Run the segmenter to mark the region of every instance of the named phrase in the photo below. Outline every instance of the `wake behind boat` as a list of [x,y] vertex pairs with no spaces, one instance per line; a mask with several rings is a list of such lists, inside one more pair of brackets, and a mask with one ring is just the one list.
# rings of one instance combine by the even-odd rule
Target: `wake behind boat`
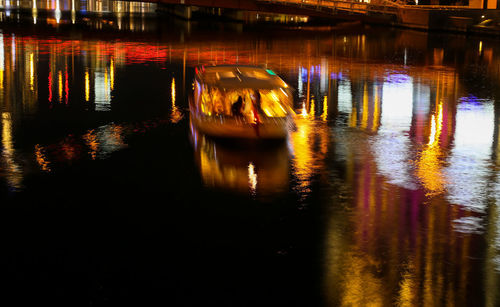
[[293,100],[290,88],[283,80],[270,70],[255,66],[231,65],[217,65],[197,68],[194,85],[194,94],[190,102],[190,108],[191,118],[195,126],[202,132],[211,136],[225,138],[263,139],[279,139],[286,138],[293,123],[294,112],[292,108]]

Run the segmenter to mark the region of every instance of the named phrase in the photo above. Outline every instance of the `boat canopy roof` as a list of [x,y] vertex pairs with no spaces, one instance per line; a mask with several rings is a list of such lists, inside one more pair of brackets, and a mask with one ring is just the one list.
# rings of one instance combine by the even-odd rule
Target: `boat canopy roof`
[[232,65],[219,65],[217,66],[205,66],[198,72],[198,76],[201,82],[207,85],[227,89],[240,89],[244,88],[261,89],[273,89],[277,88],[288,87],[286,83],[271,70],[256,66]]

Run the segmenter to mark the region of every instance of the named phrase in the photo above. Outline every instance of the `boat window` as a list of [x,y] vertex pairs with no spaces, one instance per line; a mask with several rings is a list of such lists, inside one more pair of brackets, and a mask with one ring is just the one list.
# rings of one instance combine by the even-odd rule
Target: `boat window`
[[245,77],[257,79],[264,80],[270,79],[270,78],[269,74],[263,72],[257,71],[242,71],[242,73]]
[[[201,96],[201,109],[204,114],[211,115],[240,116],[247,118],[252,118],[256,107],[255,102],[256,99],[255,90],[251,89],[224,90],[217,87],[209,87],[203,89]],[[290,99],[278,89],[276,90],[259,90],[260,96],[260,104],[257,108],[259,113],[268,117],[286,117],[290,109],[287,103]],[[241,96],[241,102],[238,101]]]
[[261,95],[261,107],[262,111],[266,116],[271,117],[282,117],[286,116],[288,112],[286,106],[281,101],[285,101],[282,93],[274,90],[269,91],[260,91]]
[[217,72],[217,79],[221,79],[236,78],[236,74],[232,71],[220,71],[222,72]]

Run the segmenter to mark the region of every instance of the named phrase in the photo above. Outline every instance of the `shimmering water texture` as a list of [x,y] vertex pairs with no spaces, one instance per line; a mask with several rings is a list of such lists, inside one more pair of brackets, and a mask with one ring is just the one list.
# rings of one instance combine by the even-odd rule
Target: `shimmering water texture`
[[[11,289],[39,289],[40,300],[95,303],[158,299],[175,305],[288,306],[500,306],[500,136],[499,45],[495,39],[366,27],[289,28],[275,25],[187,22],[154,13],[156,6],[131,5],[133,16],[118,3],[110,3],[101,18],[82,14],[94,2],[76,3],[74,16],[37,15],[35,25],[30,14],[3,11],[0,38],[0,176],[8,228],[22,229],[7,241],[7,279],[15,280]],[[190,121],[188,107],[195,65],[224,64],[267,65],[294,89],[296,125],[284,142],[254,143],[215,140],[198,132]],[[33,9],[33,2],[21,4]],[[69,272],[79,272],[73,280]],[[71,12],[70,2],[63,5]]]

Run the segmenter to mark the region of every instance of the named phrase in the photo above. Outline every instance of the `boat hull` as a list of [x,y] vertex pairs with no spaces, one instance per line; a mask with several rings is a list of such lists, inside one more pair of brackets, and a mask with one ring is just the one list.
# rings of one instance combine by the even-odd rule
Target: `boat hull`
[[251,124],[247,122],[242,118],[230,117],[208,116],[196,111],[194,107],[190,104],[190,116],[193,123],[199,131],[207,135],[218,138],[231,138],[254,139],[286,139],[293,124],[293,118],[290,116],[282,118],[267,118],[258,124]]

